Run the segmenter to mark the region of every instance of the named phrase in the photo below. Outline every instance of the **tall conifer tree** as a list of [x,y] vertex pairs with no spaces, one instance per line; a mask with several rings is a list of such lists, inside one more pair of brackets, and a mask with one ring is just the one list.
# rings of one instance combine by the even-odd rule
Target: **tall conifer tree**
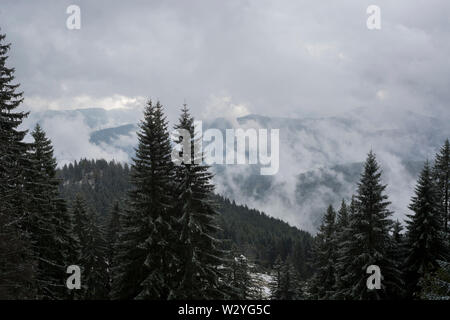
[[81,194],[77,194],[72,204],[72,208],[71,212],[73,221],[73,235],[76,240],[77,250],[76,258],[79,262],[81,255],[81,249],[85,244],[87,242],[85,228],[89,223],[89,219],[87,211],[87,205],[82,195]]
[[337,248],[336,237],[336,214],[332,206],[330,205],[327,210],[326,214],[324,215],[322,223],[316,236],[314,249],[313,250],[314,262],[313,266],[315,273],[311,285],[311,294],[318,299],[330,299],[333,295],[335,287],[336,275]]
[[82,283],[84,291],[82,298],[88,300],[104,300],[108,298],[110,287],[110,283],[108,271],[107,256],[107,245],[103,233],[103,231],[99,226],[96,213],[91,210],[88,213],[87,220],[88,224],[84,228],[86,242],[82,244],[81,248],[80,265],[83,271],[83,281]]
[[408,215],[406,243],[407,242],[406,275],[408,296],[411,297],[419,295],[420,289],[418,285],[419,280],[429,273],[435,271],[438,267],[438,261],[445,258],[445,253],[446,249],[443,237],[443,218],[439,211],[440,207],[437,191],[433,182],[431,170],[427,161],[419,177],[413,198],[409,207],[414,213],[413,215]]
[[34,298],[35,294],[34,280],[35,274],[35,264],[33,257],[29,233],[25,228],[25,223],[28,217],[26,207],[28,196],[23,187],[26,183],[24,171],[29,167],[27,153],[30,145],[22,141],[27,133],[18,128],[28,114],[17,110],[23,100],[21,92],[17,91],[19,84],[14,84],[14,68],[8,68],[6,64],[10,44],[5,44],[5,35],[0,33],[0,197],[1,201],[0,208],[0,298],[7,299]]
[[175,238],[174,230],[173,205],[173,164],[171,158],[171,148],[166,118],[163,113],[163,107],[158,101],[155,105],[149,100],[144,113],[145,119],[141,124],[138,134],[139,143],[132,168],[131,179],[133,189],[129,194],[127,206],[121,224],[120,244],[116,249],[115,267],[113,269],[113,282],[112,297],[116,299],[167,299],[171,294],[174,284],[174,276],[177,263],[172,246]]
[[115,254],[115,249],[118,243],[117,243],[120,230],[120,221],[121,211],[117,200],[113,205],[110,214],[107,232],[106,239],[108,247],[108,263],[110,267],[113,265],[113,261]]
[[227,279],[233,289],[233,295],[230,297],[235,300],[247,300],[254,299],[256,295],[256,292],[254,287],[255,285],[250,273],[250,266],[246,257],[243,254],[235,256],[230,264],[230,269],[229,276]]
[[76,249],[75,240],[72,235],[72,221],[65,202],[60,196],[58,190],[60,181],[56,177],[56,161],[53,155],[53,147],[40,126],[36,125],[35,130],[31,133],[34,140],[29,156],[32,170],[27,171],[28,181],[25,187],[30,195],[28,202],[28,213],[27,228],[30,232],[33,243],[34,256],[37,262],[37,298],[59,299],[67,297],[65,282],[66,275],[65,271],[67,266],[73,264]]
[[[388,208],[390,203],[385,193],[386,185],[381,184],[381,171],[374,155],[371,151],[367,158],[356,195],[356,211],[350,215],[349,233],[351,238],[340,252],[342,266],[346,273],[342,278],[347,287],[342,290],[342,294],[350,299],[391,299],[401,288],[401,274],[396,266],[396,262],[391,255],[394,244],[390,232],[394,223],[390,218],[392,213]],[[367,289],[367,281],[368,275],[365,270],[371,265],[376,265],[380,268],[382,276],[381,289]]]
[[278,256],[273,267],[272,276],[272,280],[269,286],[272,300],[298,300],[303,298],[300,280],[297,272],[294,267],[289,258],[284,261]]
[[[200,139],[194,135],[194,121],[185,104],[179,122],[175,127],[178,133],[184,132],[190,134],[190,140],[186,147],[190,149],[190,156],[183,153],[189,151],[183,149],[181,156],[188,160],[177,164],[175,169],[176,197],[176,203],[175,210],[178,216],[179,236],[177,242],[179,246],[179,255],[181,271],[177,280],[177,287],[172,297],[178,299],[203,299],[220,298],[224,296],[223,287],[219,280],[223,277],[219,267],[224,264],[223,252],[218,248],[219,242],[215,237],[218,229],[215,218],[217,214],[213,197],[214,186],[211,181],[212,176],[207,165],[203,164],[203,154],[199,147]],[[177,143],[183,144],[182,138]]]
[[450,217],[450,143],[448,139],[447,139],[437,155],[436,153],[435,165],[433,172],[434,177],[436,186],[436,193],[438,204],[438,208],[440,213],[442,217],[442,222],[444,226],[443,231],[447,240],[450,241],[449,219]]
[[341,292],[342,289],[346,288],[346,285],[343,279],[345,275],[345,270],[344,266],[341,262],[339,257],[341,252],[342,252],[350,238],[349,229],[349,225],[350,217],[351,213],[355,211],[355,202],[353,197],[349,208],[343,199],[338,213],[336,221],[335,246],[337,251],[336,262],[336,276],[334,288],[334,292],[332,296],[333,299],[339,299],[337,300],[345,299],[345,296]]

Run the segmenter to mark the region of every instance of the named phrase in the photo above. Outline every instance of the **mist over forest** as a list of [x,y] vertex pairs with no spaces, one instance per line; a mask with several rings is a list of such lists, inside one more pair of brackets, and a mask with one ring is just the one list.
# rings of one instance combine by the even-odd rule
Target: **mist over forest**
[[[178,306],[177,302],[204,301],[237,301],[246,315],[278,301],[345,300],[450,300],[450,88],[449,1],[439,0],[420,2],[381,0],[374,4],[353,0],[334,2],[248,0],[212,1],[57,1],[32,2],[3,0],[0,5],[0,300],[109,300],[174,301],[179,315],[211,316],[212,307]],[[243,308],[255,300],[254,309]]]

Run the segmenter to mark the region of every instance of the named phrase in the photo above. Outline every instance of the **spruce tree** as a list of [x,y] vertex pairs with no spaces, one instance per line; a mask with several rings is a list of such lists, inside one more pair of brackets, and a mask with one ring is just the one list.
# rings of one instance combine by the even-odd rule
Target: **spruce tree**
[[87,211],[87,205],[82,195],[81,194],[77,194],[72,204],[72,208],[71,213],[73,221],[73,235],[76,240],[77,248],[77,252],[76,256],[78,263],[81,256],[82,247],[86,246],[87,241],[86,239],[87,235],[85,229],[89,224],[89,217]]
[[234,290],[234,294],[230,297],[235,300],[247,300],[254,299],[256,295],[254,284],[253,280],[250,273],[250,267],[247,259],[243,254],[235,256],[233,260],[231,265],[230,276],[228,280],[230,285]]
[[447,239],[450,240],[449,237],[450,230],[449,229],[450,205],[450,143],[448,139],[447,139],[444,144],[441,148],[438,154],[436,154],[435,163],[433,173],[435,181],[436,187],[437,199],[440,213],[442,217],[442,221],[444,226],[443,231]]
[[282,281],[282,277],[283,267],[284,265],[282,260],[280,256],[277,256],[277,257],[272,268],[272,272],[271,273],[272,279],[269,285],[269,287],[271,294],[271,299],[274,300],[280,300],[281,295]]
[[[178,218],[177,222],[179,235],[177,242],[179,245],[178,252],[180,271],[177,280],[177,287],[173,292],[171,297],[175,299],[204,299],[221,298],[225,294],[222,289],[223,285],[219,282],[223,276],[219,266],[224,265],[223,253],[219,248],[219,241],[215,238],[218,228],[216,221],[217,210],[213,197],[214,186],[211,181],[213,176],[209,171],[209,167],[203,163],[203,154],[198,146],[200,142],[194,131],[194,121],[185,104],[179,122],[175,127],[176,131],[180,134],[183,129],[190,134],[190,140],[187,146],[191,150],[190,155],[181,152],[181,156],[188,160],[177,164],[175,169],[176,197],[176,203],[175,208]],[[179,139],[176,144],[183,144],[183,140]]]
[[404,262],[406,258],[406,236],[402,232],[404,228],[398,220],[394,223],[392,232],[393,246],[393,250],[392,255],[397,258],[396,259],[397,267],[403,272]]
[[[70,214],[73,222],[72,227],[72,234],[75,240],[74,245],[75,253],[72,258],[74,259],[73,265],[76,265],[80,267],[81,271],[83,270],[83,266],[81,264],[82,248],[86,246],[87,240],[87,235],[85,231],[89,222],[88,218],[86,202],[81,194],[76,194],[75,198],[72,203],[71,206]],[[75,290],[70,290],[70,299],[77,300],[84,299],[85,290]],[[81,274],[81,279],[82,289],[86,287],[83,286],[83,274]]]
[[[355,198],[356,206],[356,211],[350,215],[349,234],[352,238],[341,248],[339,261],[346,274],[342,278],[346,286],[341,292],[344,296],[354,300],[369,299],[386,299],[393,298],[395,294],[402,287],[401,275],[391,254],[393,246],[393,242],[390,232],[392,228],[393,222],[390,218],[392,213],[388,208],[389,204],[388,197],[385,193],[386,185],[381,184],[381,171],[374,155],[371,151],[367,158]],[[366,284],[368,276],[366,270],[371,265],[376,265],[380,268],[382,277],[381,289],[368,289]]]
[[289,258],[284,261],[283,262],[279,256],[278,257],[273,267],[272,280],[269,286],[271,293],[271,300],[298,300],[303,298],[299,276],[292,263]]
[[404,270],[404,263],[406,255],[406,245],[405,236],[402,232],[403,228],[402,224],[398,220],[393,223],[392,232],[391,238],[392,238],[391,246],[388,252],[388,255],[393,262],[395,267],[398,271],[399,279],[398,283],[399,285],[389,290],[389,294],[391,299],[404,299],[406,292],[406,282]]
[[341,203],[341,205],[336,217],[336,224],[335,228],[336,232],[336,238],[340,238],[344,233],[349,224],[349,209],[345,200],[343,199]]
[[286,300],[298,300],[303,299],[302,285],[300,279],[300,277],[292,262],[289,256],[286,261],[284,273],[284,281],[282,285],[283,299]]
[[56,177],[56,161],[53,155],[53,147],[40,126],[36,125],[32,135],[34,139],[29,155],[31,170],[27,171],[28,180],[25,187],[30,195],[28,202],[28,213],[29,217],[26,224],[27,229],[30,233],[33,241],[33,250],[37,265],[37,299],[61,299],[67,297],[65,282],[67,266],[73,263],[75,241],[72,235],[72,222],[65,201],[60,197],[58,188],[60,182]]
[[144,113],[145,119],[140,125],[138,136],[139,143],[133,163],[131,176],[132,188],[128,196],[127,206],[121,221],[121,232],[119,238],[119,244],[116,249],[115,265],[113,269],[113,279],[112,298],[117,299],[168,299],[174,286],[174,274],[178,265],[173,248],[175,236],[173,210],[173,164],[171,158],[171,148],[166,119],[164,115],[162,106],[158,101],[155,105],[149,100]]
[[86,236],[85,239],[86,243],[83,243],[81,247],[80,266],[82,269],[82,284],[84,293],[83,293],[82,298],[88,300],[104,300],[108,299],[110,287],[110,283],[108,271],[107,256],[107,245],[102,231],[98,224],[96,213],[94,211],[90,210],[87,217],[88,224],[84,228]]
[[23,141],[27,131],[20,130],[19,127],[24,119],[29,114],[17,110],[23,101],[21,92],[17,91],[19,84],[14,84],[14,69],[6,66],[10,44],[5,44],[5,35],[0,33],[0,197],[1,201],[0,212],[0,298],[11,299],[35,298],[35,263],[29,233],[24,226],[28,217],[26,207],[28,196],[24,189],[25,181],[25,172],[30,166],[27,154],[30,146]]
[[403,227],[399,221],[398,220],[394,223],[393,228],[392,236],[394,241],[397,245],[398,246],[402,246],[402,245],[404,241],[404,235],[401,233],[403,229]]
[[438,201],[437,191],[433,182],[431,170],[427,161],[422,171],[415,189],[415,196],[413,196],[409,208],[415,213],[412,215],[408,215],[407,228],[407,256],[405,264],[406,268],[407,291],[409,297],[413,297],[418,295],[420,291],[418,284],[419,280],[429,273],[435,271],[438,267],[438,260],[444,259],[446,250],[443,237],[443,218],[439,211],[440,207]]
[[78,194],[75,199],[72,206],[72,212],[74,223],[73,231],[77,246],[77,254],[76,263],[81,269],[81,280],[82,290],[78,290],[73,293],[75,299],[90,300],[100,300],[108,298],[110,287],[110,282],[108,270],[107,255],[107,246],[103,230],[100,228],[97,215],[86,203],[82,196]]
[[113,265],[113,261],[115,254],[115,249],[117,245],[118,238],[120,230],[120,221],[121,211],[117,200],[113,205],[112,209],[109,216],[109,220],[106,238],[107,243],[108,247],[108,263],[110,267]]
[[343,280],[346,272],[343,264],[341,263],[339,258],[340,252],[342,252],[350,238],[349,231],[349,225],[350,215],[355,209],[355,202],[353,197],[351,204],[349,209],[344,199],[342,201],[341,206],[338,212],[336,220],[335,244],[336,252],[336,277],[334,287],[334,293],[331,298],[341,300],[346,298],[340,291],[347,286]]
[[315,272],[311,284],[312,289],[311,294],[318,299],[330,299],[333,295],[335,287],[336,275],[337,248],[336,237],[336,214],[332,206],[330,204],[324,217],[315,240],[315,245],[313,251],[313,257],[314,261],[313,266]]

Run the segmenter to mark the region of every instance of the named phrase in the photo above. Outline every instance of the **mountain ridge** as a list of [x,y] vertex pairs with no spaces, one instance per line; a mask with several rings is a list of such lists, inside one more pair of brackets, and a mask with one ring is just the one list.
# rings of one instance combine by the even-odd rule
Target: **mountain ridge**
[[[342,166],[352,167],[356,163],[361,163],[371,148],[378,155],[385,172],[383,178],[391,189],[393,208],[398,214],[398,219],[403,220],[413,188],[417,171],[408,169],[407,162],[420,163],[433,156],[446,137],[450,136],[450,129],[444,120],[401,110],[395,110],[396,116],[385,125],[378,125],[376,117],[371,116],[383,111],[364,108],[358,112],[329,117],[285,118],[251,114],[234,119],[222,117],[203,121],[203,130],[210,128],[218,128],[224,135],[226,128],[255,128],[280,129],[280,170],[275,176],[259,176],[259,165],[239,166],[212,165],[219,193],[240,203],[244,203],[284,219],[292,224],[313,232],[324,212],[322,199],[328,199],[333,204],[337,205],[341,198],[349,199],[355,188],[355,176]],[[134,115],[128,110],[104,110],[97,108],[67,111],[69,128],[74,117],[77,126],[73,131],[87,130],[86,143],[94,153],[82,155],[94,158],[105,158],[105,154],[110,155],[109,159],[114,159],[116,154],[121,154],[121,160],[129,163],[134,153],[138,120],[140,116],[136,110]],[[64,122],[64,111],[53,113],[49,111],[34,117],[49,128],[56,122]],[[61,148],[67,148],[65,140],[59,137],[65,133],[60,130],[55,141],[56,156]],[[63,156],[70,161],[80,158],[70,149]],[[311,195],[308,200],[304,202],[304,193]],[[328,176],[330,180],[323,182],[322,176]],[[338,185],[342,189],[331,188],[330,185]],[[107,118],[95,119],[106,114]],[[332,190],[336,197],[329,197]],[[85,123],[85,130],[79,123]],[[80,139],[78,135],[72,139]],[[61,139],[64,144],[57,143]]]

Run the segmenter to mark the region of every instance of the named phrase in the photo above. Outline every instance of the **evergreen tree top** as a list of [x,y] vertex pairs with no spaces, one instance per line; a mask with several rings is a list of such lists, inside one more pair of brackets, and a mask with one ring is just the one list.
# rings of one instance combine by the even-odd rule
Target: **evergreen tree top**
[[41,125],[37,124],[34,129],[32,133],[34,140],[33,148],[35,152],[34,156],[35,160],[41,160],[46,166],[47,173],[55,177],[56,172],[57,162],[54,156],[54,151],[51,140],[47,138],[46,134],[40,126]]
[[32,133],[32,134],[36,141],[36,139],[44,140],[45,138],[45,133],[42,128],[39,124],[40,123],[37,123]]
[[438,260],[444,259],[447,254],[447,250],[443,233],[444,227],[442,218],[439,209],[437,191],[430,166],[427,160],[418,179],[415,189],[415,194],[411,199],[411,203],[408,208],[415,213],[408,216],[407,225],[407,244],[408,248],[406,264],[407,268],[408,282],[409,290],[410,294],[418,291],[417,284],[420,278],[430,271],[434,271],[438,266]]
[[401,234],[401,233],[403,229],[403,227],[399,220],[396,220],[393,225],[393,234]]
[[175,125],[175,129],[184,129],[189,131],[192,137],[194,133],[194,120],[189,111],[189,109],[187,106],[187,104],[183,104],[183,108],[181,110],[181,116],[180,116],[178,124]]
[[[13,111],[23,102],[23,92],[17,92],[18,84],[13,84],[15,68],[7,68],[6,63],[8,56],[7,54],[10,48],[10,44],[5,44],[3,43],[6,36],[4,34],[0,34],[0,137],[7,138],[18,142],[22,141],[26,134],[26,131],[18,131],[17,129],[22,122],[23,118],[27,117],[29,113]],[[2,153],[7,153],[6,151],[2,151]],[[25,147],[25,143],[21,146]]]
[[347,226],[348,224],[348,208],[345,200],[343,199],[341,203],[341,206],[338,212],[337,219],[336,223],[343,227]]
[[[356,199],[361,210],[362,209],[366,209],[366,213],[379,213],[383,212],[387,213],[387,207],[390,203],[387,196],[384,192],[387,186],[382,183],[381,179],[382,171],[379,166],[374,153],[370,151],[367,157],[358,187]],[[366,208],[361,208],[362,206]]]
[[436,162],[445,161],[447,162],[447,165],[450,161],[450,144],[449,139],[446,139],[445,143],[444,144],[436,155]]
[[162,175],[156,172],[160,170],[170,170],[172,164],[171,157],[171,148],[168,130],[167,131],[168,124],[163,111],[163,107],[158,100],[155,106],[151,100],[149,100],[144,111],[144,120],[140,125],[140,131],[137,133],[138,137],[138,146],[136,150],[136,157],[133,159],[134,161],[133,169],[151,172],[150,178],[154,178],[159,174],[161,179],[166,180]]
[[333,228],[336,218],[336,214],[332,205],[329,205],[329,206],[323,220],[323,226],[326,228]]
[[166,117],[164,113],[162,104],[158,100],[155,105],[152,100],[148,100],[146,107],[144,111],[144,119],[140,125],[141,132],[138,132],[139,140],[143,142],[146,134],[148,138],[153,137],[160,135],[163,137],[168,137],[167,129],[168,123]]
[[436,192],[433,182],[432,174],[430,166],[428,159],[425,163],[423,168],[419,176],[417,184],[415,189],[416,194],[412,197],[412,201],[409,207],[412,211],[420,210],[420,207],[427,205],[432,206],[434,202],[428,203],[423,203],[430,200],[432,197],[432,201],[436,201],[436,196],[435,192]]
[[396,220],[393,225],[393,229],[392,233],[394,241],[397,243],[401,242],[403,235],[402,236],[403,227],[401,223],[397,220]]

